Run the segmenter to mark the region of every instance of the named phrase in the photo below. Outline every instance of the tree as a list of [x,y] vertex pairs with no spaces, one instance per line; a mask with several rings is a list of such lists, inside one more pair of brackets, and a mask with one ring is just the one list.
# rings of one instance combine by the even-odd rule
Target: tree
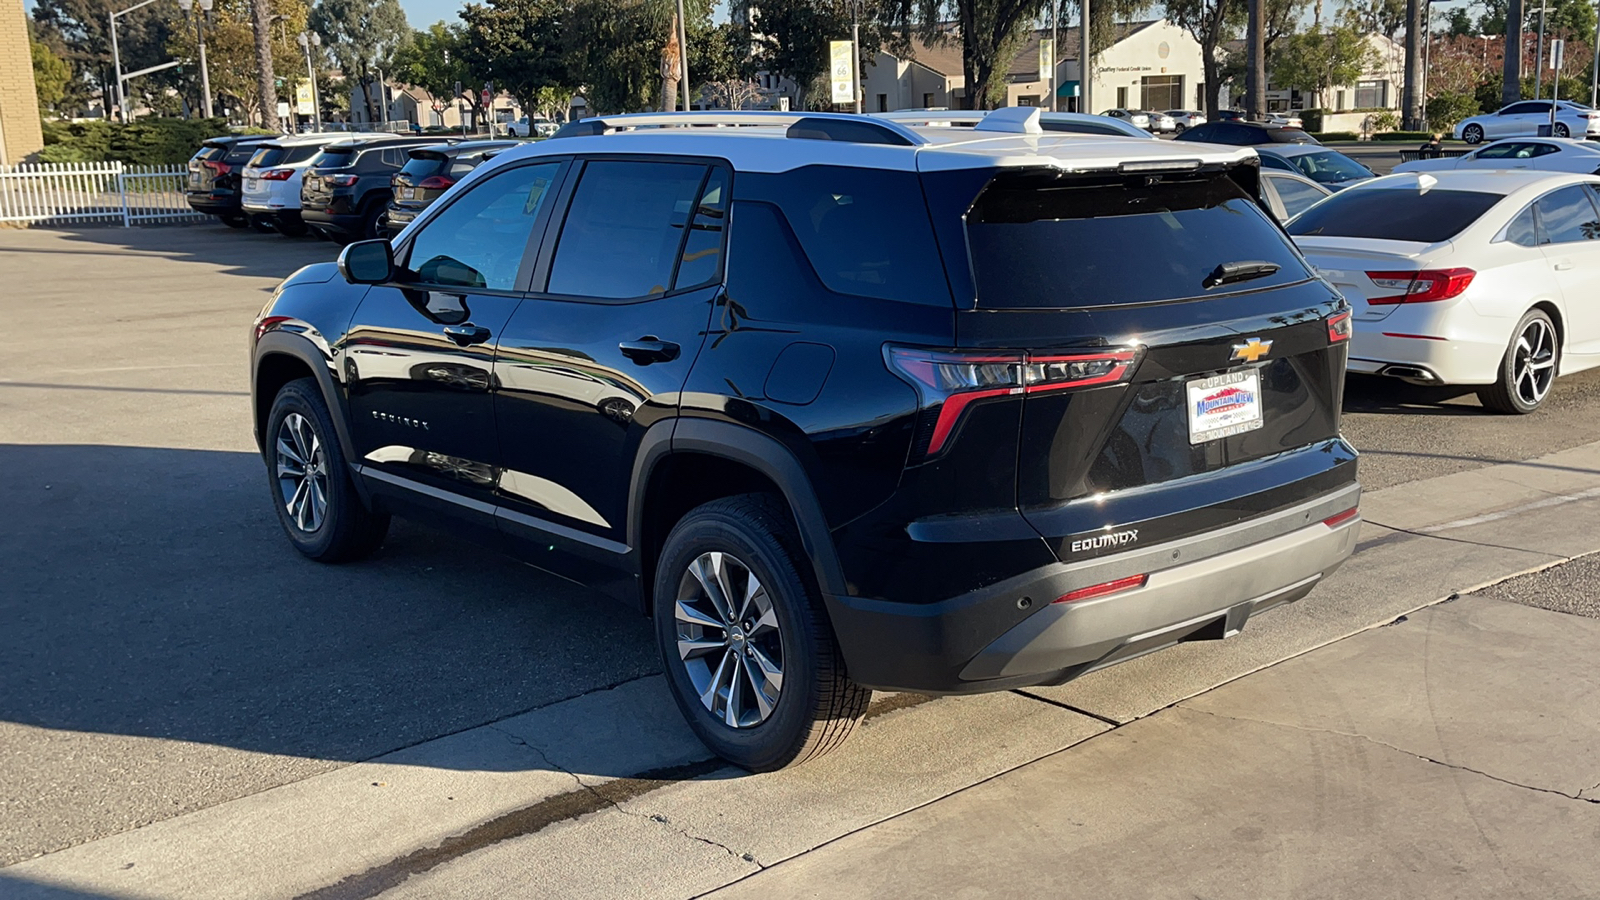
[[762,90],[756,82],[749,80],[728,79],[730,80],[710,82],[703,86],[704,96],[713,106],[733,110],[741,110],[752,107],[762,99]]
[[[105,108],[110,111],[115,81],[108,14],[132,5],[124,0],[40,0],[32,11],[37,38],[102,89]],[[123,72],[135,71],[167,61],[164,48],[172,29],[167,12],[154,4],[117,17],[118,46]],[[159,87],[172,84],[176,74],[169,70],[142,77],[133,87]]]
[[[1393,41],[1405,26],[1406,0],[1354,0],[1341,11],[1340,19],[1343,24],[1363,33],[1379,33]],[[1466,10],[1457,9],[1463,16]]]
[[60,112],[68,94],[68,86],[72,79],[72,71],[70,65],[51,51],[48,46],[30,38],[30,50],[38,103],[41,109]]
[[469,3],[460,14],[465,26],[460,48],[463,64],[480,77],[491,80],[515,97],[524,109],[539,109],[544,89],[554,89],[570,98],[578,81],[574,64],[577,54],[571,42],[574,14],[573,6],[561,0],[489,0],[487,5]]
[[[261,83],[255,62],[254,0],[216,0],[205,30],[211,86],[217,96],[234,98],[236,109],[261,109]],[[275,114],[277,102],[286,95],[278,89],[276,73],[286,73],[288,81],[298,80],[305,67],[303,52],[294,37],[304,30],[309,10],[304,0],[270,0],[269,19],[272,24],[269,41],[275,78],[268,98]],[[167,56],[193,63],[184,66],[178,85],[196,107],[201,89],[196,36],[193,27],[175,27],[171,32],[165,50]]]
[[1281,86],[1315,93],[1320,106],[1322,97],[1332,86],[1353,83],[1374,64],[1374,52],[1364,35],[1347,24],[1326,29],[1314,27],[1306,32],[1289,37],[1277,55],[1273,68],[1273,81]]
[[1210,118],[1216,118],[1219,109],[1220,75],[1220,49],[1223,43],[1233,37],[1244,24],[1247,9],[1243,0],[1168,0],[1166,7],[1167,19],[1190,33],[1200,45],[1205,92],[1205,113]]
[[[414,32],[410,41],[396,52],[392,63],[394,76],[399,82],[423,88],[437,100],[466,100],[474,121],[482,117],[481,96],[474,86],[485,80],[467,64],[470,54],[465,52],[465,27],[440,21],[433,24],[427,30]],[[456,84],[462,85],[462,95],[456,98]]]
[[1464,37],[1476,34],[1474,22],[1464,7],[1455,7],[1450,10],[1446,28],[1446,35],[1453,37]]
[[398,0],[319,0],[311,14],[310,25],[322,36],[329,53],[344,71],[347,78],[353,77],[361,92],[369,121],[379,121],[386,118],[386,112],[374,109],[370,88],[378,70],[389,68],[396,53],[410,38],[412,33]]

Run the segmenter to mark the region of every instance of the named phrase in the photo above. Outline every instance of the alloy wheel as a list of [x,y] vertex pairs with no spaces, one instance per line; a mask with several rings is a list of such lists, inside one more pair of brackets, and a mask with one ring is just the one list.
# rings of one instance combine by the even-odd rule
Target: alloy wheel
[[1549,323],[1538,317],[1528,322],[1516,341],[1512,366],[1514,389],[1518,398],[1525,406],[1532,407],[1541,402],[1548,393],[1555,377],[1555,336]]
[[689,564],[680,584],[674,607],[678,655],[704,708],[730,728],[751,728],[766,721],[776,707],[783,685],[783,652],[780,626],[769,593],[749,567],[730,554],[718,551],[704,552]]
[[323,446],[311,422],[298,412],[290,412],[282,420],[275,439],[276,476],[282,501],[288,514],[299,530],[308,534],[316,532],[326,520],[328,503],[328,468]]

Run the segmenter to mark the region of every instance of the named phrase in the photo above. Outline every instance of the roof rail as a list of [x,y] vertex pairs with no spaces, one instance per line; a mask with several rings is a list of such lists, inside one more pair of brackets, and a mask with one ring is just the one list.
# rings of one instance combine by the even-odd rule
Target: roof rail
[[789,137],[910,146],[928,143],[925,138],[897,123],[852,114],[761,111],[691,111],[624,114],[598,116],[567,123],[554,134],[551,138],[587,136],[654,128],[703,128],[784,127]]

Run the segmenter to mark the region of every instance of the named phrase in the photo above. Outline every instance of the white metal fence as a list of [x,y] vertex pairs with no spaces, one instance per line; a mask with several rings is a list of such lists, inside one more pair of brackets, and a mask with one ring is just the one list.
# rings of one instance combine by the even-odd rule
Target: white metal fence
[[183,192],[189,175],[185,166],[135,166],[111,161],[107,163],[42,163],[0,168],[0,222],[63,224],[90,222],[119,223],[125,227],[149,223],[202,221],[205,216],[191,209]]

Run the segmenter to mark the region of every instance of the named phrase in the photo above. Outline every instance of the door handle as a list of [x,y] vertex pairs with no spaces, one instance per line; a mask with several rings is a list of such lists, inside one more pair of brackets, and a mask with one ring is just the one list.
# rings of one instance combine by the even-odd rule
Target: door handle
[[1563,260],[1554,264],[1553,268],[1558,271],[1564,271],[1572,269],[1575,265],[1569,260]]
[[656,362],[669,362],[678,358],[681,349],[678,344],[660,340],[652,336],[646,336],[638,340],[619,343],[618,348],[624,355],[637,364],[646,365]]
[[490,329],[468,323],[461,325],[448,325],[443,328],[444,334],[453,342],[460,346],[467,346],[481,343],[487,340],[491,335]]

